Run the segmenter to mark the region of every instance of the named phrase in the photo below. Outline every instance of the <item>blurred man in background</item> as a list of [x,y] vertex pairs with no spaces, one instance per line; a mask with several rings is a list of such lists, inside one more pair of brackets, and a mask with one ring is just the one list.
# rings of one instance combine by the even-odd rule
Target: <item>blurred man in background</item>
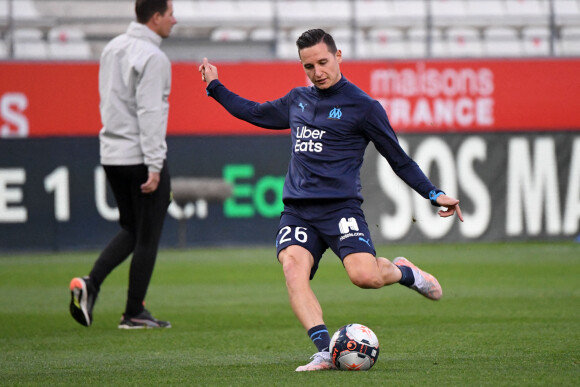
[[198,69],[207,85],[207,94],[215,99],[233,116],[261,127],[272,129],[291,129],[293,148],[283,190],[284,209],[280,221],[276,243],[278,259],[283,267],[291,307],[317,349],[309,364],[298,367],[295,371],[314,371],[334,368],[329,351],[330,336],[323,319],[322,308],[310,285],[325,250],[329,248],[341,259],[351,281],[360,288],[378,288],[398,282],[433,300],[441,299],[442,289],[435,277],[421,270],[404,257],[398,257],[391,261],[377,256],[361,206],[362,202],[360,172],[366,147],[371,140],[400,178],[435,206],[447,207],[439,212],[440,217],[449,217],[456,213],[463,220],[458,201],[435,187],[411,158],[401,148],[384,110],[380,104],[342,76],[340,69],[342,55],[331,36],[321,29],[313,29],[303,33],[296,42],[302,66],[313,87],[296,87],[283,97],[263,104],[247,100],[231,92],[219,81],[217,68],[205,59]]
[[99,136],[101,161],[119,209],[121,230],[109,243],[99,256],[88,276],[73,278],[70,284],[71,296],[70,311],[74,319],[84,326],[90,326],[93,321],[92,313],[101,285],[109,274],[132,254],[130,269],[126,307],[118,327],[122,329],[153,328],[169,328],[171,323],[155,319],[143,305],[156,260],[163,224],[170,201],[170,179],[166,163],[166,137],[171,79],[171,65],[169,59],[160,49],[161,40],[169,37],[176,20],[173,14],[173,0],[136,0],[135,7],[137,22],[132,22],[125,33],[113,39],[103,50],[100,61],[99,76],[100,109],[103,126]]

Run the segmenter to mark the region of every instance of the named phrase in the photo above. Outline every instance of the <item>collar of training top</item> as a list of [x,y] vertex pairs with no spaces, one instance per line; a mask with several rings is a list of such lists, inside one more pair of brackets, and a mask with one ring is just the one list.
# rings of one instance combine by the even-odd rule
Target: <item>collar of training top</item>
[[341,78],[337,83],[330,87],[326,89],[320,89],[315,86],[313,86],[313,88],[317,93],[318,94],[322,96],[327,96],[332,95],[338,92],[343,87],[348,83],[348,81],[341,72]]
[[162,37],[160,36],[145,25],[137,22],[132,21],[127,30],[127,34],[134,37],[147,40],[160,47],[162,41]]

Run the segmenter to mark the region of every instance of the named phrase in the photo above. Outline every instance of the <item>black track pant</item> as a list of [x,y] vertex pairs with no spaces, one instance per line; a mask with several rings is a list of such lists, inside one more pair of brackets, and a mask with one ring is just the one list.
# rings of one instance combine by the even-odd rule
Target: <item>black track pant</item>
[[156,259],[164,221],[170,201],[170,179],[166,164],[161,171],[159,185],[156,191],[150,194],[145,194],[141,192],[140,186],[147,181],[148,171],[146,165],[132,165],[128,166],[104,166],[105,172],[119,209],[121,230],[109,243],[99,256],[89,275],[97,290],[111,271],[133,254],[129,274],[128,294],[125,315],[134,316],[140,313],[143,309],[143,304],[153,271]]

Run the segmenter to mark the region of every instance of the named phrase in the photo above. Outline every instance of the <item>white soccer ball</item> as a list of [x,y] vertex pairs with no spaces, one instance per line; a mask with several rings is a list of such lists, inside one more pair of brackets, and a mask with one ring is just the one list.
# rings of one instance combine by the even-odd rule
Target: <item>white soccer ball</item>
[[354,323],[354,324],[345,325],[335,332],[331,339],[330,346],[330,353],[333,364],[340,370],[357,371],[365,371],[370,369],[375,363],[379,354],[379,342],[377,337],[371,329],[363,325]]

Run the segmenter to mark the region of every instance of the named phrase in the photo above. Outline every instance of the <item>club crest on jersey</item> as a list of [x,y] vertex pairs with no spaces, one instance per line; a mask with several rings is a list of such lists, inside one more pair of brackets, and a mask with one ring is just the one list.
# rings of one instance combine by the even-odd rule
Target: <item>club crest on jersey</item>
[[342,115],[341,108],[339,107],[334,107],[329,113],[328,119],[331,119],[340,120]]

